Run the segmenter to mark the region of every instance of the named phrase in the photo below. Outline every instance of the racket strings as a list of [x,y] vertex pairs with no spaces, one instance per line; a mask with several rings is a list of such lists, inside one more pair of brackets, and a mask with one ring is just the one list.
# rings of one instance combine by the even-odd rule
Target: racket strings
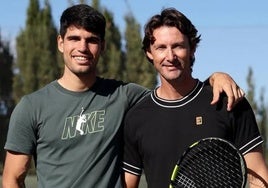
[[177,187],[187,187],[191,188],[206,187],[238,187],[242,184],[243,180],[243,172],[241,173],[240,157],[237,153],[230,145],[220,142],[213,143],[208,143],[204,142],[199,145],[201,146],[192,148],[185,157],[179,166],[179,171],[174,181],[179,185],[182,185]]
[[172,185],[175,185],[175,188],[180,188],[178,187],[184,188],[182,187],[192,188],[196,188],[195,183],[194,181],[193,181],[183,174],[181,174],[175,178],[175,181],[176,183]]

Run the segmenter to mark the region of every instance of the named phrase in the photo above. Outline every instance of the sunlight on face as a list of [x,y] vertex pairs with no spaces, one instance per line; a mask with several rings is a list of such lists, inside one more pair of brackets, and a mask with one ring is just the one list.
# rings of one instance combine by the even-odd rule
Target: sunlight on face
[[95,72],[97,63],[100,55],[103,49],[103,43],[100,38],[100,37],[92,33],[87,31],[82,28],[78,28],[73,26],[68,28],[63,40],[59,35],[58,40],[58,48],[61,53],[63,53],[63,56],[65,64],[65,70],[77,75],[89,74]]
[[175,27],[162,26],[162,27],[156,29],[153,34],[155,38],[155,41],[150,47],[151,52],[147,51],[147,56],[154,61],[153,62],[156,69],[160,74],[160,77],[167,80],[172,80],[177,79],[184,75],[188,75],[191,74],[190,60],[191,52],[188,39]]

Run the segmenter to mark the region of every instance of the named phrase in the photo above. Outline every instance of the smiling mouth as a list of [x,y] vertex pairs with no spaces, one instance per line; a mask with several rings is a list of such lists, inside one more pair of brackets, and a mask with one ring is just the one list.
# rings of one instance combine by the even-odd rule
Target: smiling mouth
[[86,61],[90,58],[83,56],[73,56],[74,59],[80,61]]
[[181,64],[177,63],[175,64],[166,64],[163,66],[170,68],[180,68],[181,66]]
[[77,63],[82,64],[89,64],[90,62],[90,58],[87,56],[72,56],[72,57]]

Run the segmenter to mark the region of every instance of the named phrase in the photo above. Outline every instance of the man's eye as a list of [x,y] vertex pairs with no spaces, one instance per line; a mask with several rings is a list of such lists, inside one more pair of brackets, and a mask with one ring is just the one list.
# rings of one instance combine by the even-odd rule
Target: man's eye
[[79,37],[71,36],[72,37],[68,37],[68,40],[73,41],[77,41],[81,39]]
[[164,46],[160,46],[155,49],[159,50],[164,50],[166,48]]
[[86,41],[89,43],[96,44],[100,42],[100,39],[98,38],[93,37],[95,38],[91,38]]
[[184,48],[183,45],[178,45],[174,46],[174,48],[179,49]]

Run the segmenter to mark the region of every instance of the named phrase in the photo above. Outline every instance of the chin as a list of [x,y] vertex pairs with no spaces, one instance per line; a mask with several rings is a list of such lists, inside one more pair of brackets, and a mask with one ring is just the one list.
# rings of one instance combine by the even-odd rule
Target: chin
[[74,73],[78,76],[83,76],[88,75],[92,73],[92,71],[87,69],[88,70],[83,70],[77,71]]

